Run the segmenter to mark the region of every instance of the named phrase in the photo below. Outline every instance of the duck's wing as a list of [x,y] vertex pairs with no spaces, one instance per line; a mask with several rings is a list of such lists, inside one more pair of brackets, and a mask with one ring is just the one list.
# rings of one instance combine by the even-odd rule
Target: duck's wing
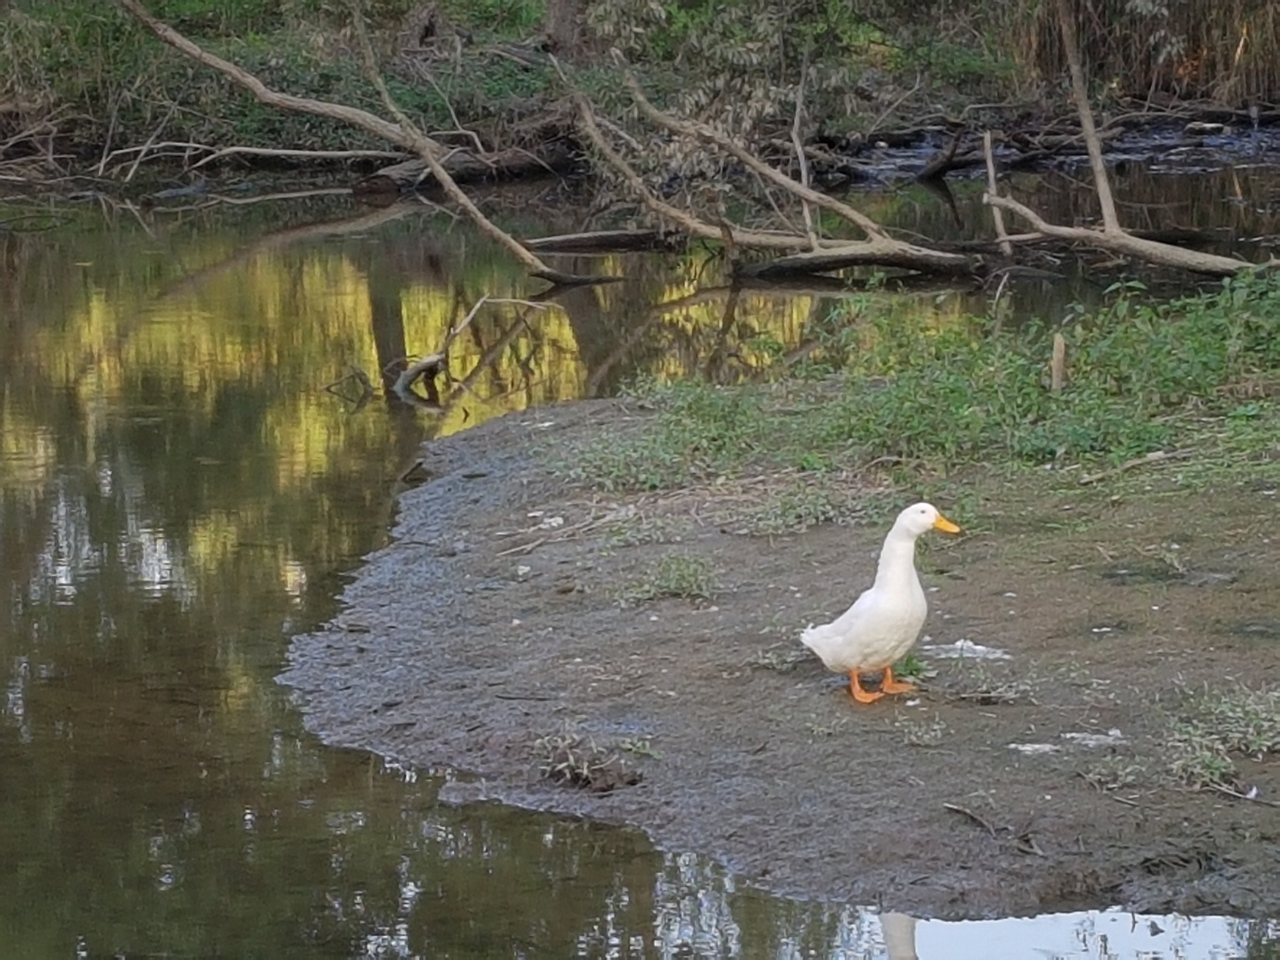
[[802,642],[820,656],[825,661],[829,660],[829,654],[836,648],[856,641],[860,624],[865,621],[866,615],[875,607],[877,600],[871,588],[862,593],[852,605],[837,619],[828,623],[810,626],[800,633]]

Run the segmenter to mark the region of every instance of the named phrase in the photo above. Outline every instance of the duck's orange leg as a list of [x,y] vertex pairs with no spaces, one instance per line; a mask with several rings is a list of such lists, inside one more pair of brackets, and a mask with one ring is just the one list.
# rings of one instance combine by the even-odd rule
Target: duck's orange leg
[[850,671],[850,694],[857,702],[869,704],[874,702],[882,697],[884,693],[878,692],[870,692],[863,689],[859,675],[857,671]]
[[881,685],[881,691],[884,693],[894,694],[914,692],[916,688],[913,684],[895,680],[893,676],[892,666],[885,668]]

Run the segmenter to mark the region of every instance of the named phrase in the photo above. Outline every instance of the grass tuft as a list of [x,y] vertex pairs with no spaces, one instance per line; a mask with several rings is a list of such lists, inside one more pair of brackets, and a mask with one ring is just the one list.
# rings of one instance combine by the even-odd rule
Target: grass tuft
[[[642,773],[634,768],[615,751],[603,748],[590,738],[570,728],[561,732],[545,734],[535,742],[534,749],[540,776],[551,783],[583,789],[597,793],[609,793],[621,786],[635,785],[643,779]],[[646,753],[632,745],[631,752]],[[646,754],[657,757],[650,748]]]
[[717,588],[715,564],[709,559],[695,554],[668,554],[649,566],[640,578],[627,585],[623,590],[621,598],[624,602],[636,602],[668,597],[709,600],[715,593]]
[[1235,755],[1259,759],[1280,754],[1280,690],[1253,690],[1243,687],[1227,691],[1207,691],[1190,702],[1185,713],[1171,720],[1167,742],[1169,772],[1180,782],[1196,788],[1220,786],[1238,790]]

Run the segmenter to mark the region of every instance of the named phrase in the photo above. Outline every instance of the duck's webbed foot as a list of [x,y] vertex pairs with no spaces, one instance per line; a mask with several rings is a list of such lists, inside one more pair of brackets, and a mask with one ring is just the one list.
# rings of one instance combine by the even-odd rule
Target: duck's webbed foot
[[915,692],[916,688],[913,684],[901,681],[895,680],[893,676],[892,667],[886,667],[883,674],[883,679],[881,685],[881,690],[883,693],[894,694]]
[[872,703],[881,698],[884,694],[881,692],[873,692],[867,691],[862,687],[860,677],[857,671],[850,671],[849,675],[850,679],[850,694],[857,702],[868,704]]

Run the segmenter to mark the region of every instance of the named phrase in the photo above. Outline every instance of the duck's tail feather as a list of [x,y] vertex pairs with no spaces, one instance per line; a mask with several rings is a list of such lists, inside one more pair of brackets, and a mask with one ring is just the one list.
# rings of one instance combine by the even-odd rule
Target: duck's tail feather
[[811,624],[802,630],[800,636],[801,642],[825,661],[832,642],[836,637],[832,629],[832,623],[815,625]]

